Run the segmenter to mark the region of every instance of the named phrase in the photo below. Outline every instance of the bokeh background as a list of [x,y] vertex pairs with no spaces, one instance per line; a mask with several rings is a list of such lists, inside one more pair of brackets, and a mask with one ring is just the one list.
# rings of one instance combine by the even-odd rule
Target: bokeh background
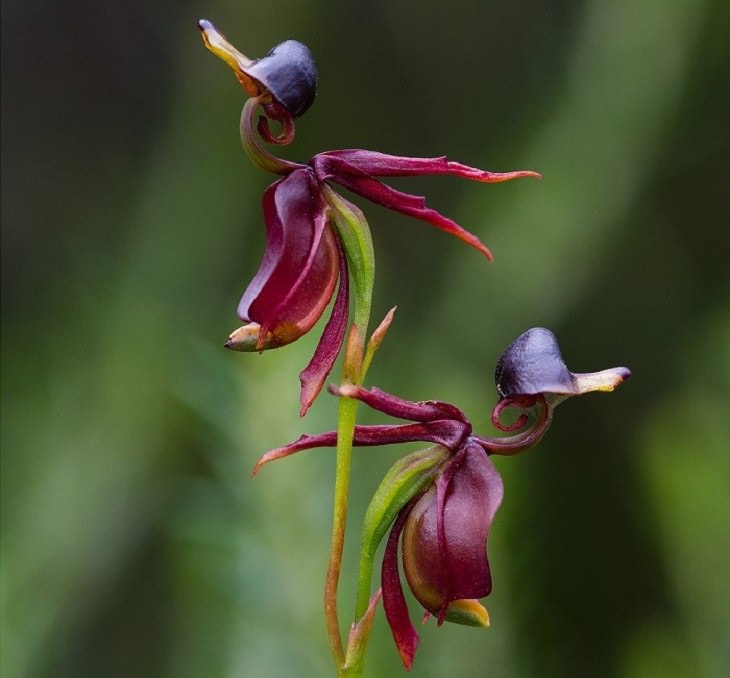
[[[256,268],[264,240],[259,196],[272,178],[250,166],[239,145],[237,123],[243,96],[227,67],[202,48],[195,20],[208,17],[251,57],[292,36],[309,44],[320,68],[320,93],[287,156],[300,159],[330,148],[365,147],[399,154],[448,156],[493,170],[538,169],[545,179],[485,187],[449,178],[395,181],[478,233],[496,254],[493,265],[436,229],[366,206],[377,251],[375,318],[397,303],[398,314],[368,381],[412,399],[440,398],[461,405],[484,434],[495,397],[491,372],[498,355],[517,334],[537,324],[557,332],[568,364],[576,372],[629,364],[635,377],[612,396],[596,394],[561,405],[547,440],[524,456],[497,460],[507,491],[489,543],[496,588],[487,602],[493,622],[488,631],[426,624],[412,675],[669,678],[726,676],[730,666],[730,213],[728,200],[730,7],[725,0],[571,0],[366,2],[276,0],[6,2],[2,5],[2,675],[6,677],[273,677],[333,675],[320,606],[329,543],[333,453],[317,450],[272,466],[253,481],[247,474],[258,454],[300,435],[334,427],[335,401],[325,394],[303,422],[296,417],[298,376],[319,334],[260,357],[223,351],[240,294]],[[378,481],[403,448],[357,452],[341,609],[349,620],[360,518]],[[368,676],[404,675],[380,611],[368,656]]]

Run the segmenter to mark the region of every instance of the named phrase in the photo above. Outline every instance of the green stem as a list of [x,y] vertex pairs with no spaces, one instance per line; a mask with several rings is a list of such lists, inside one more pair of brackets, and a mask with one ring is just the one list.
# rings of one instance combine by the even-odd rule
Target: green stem
[[374,567],[374,553],[366,553],[361,551],[358,580],[356,602],[355,617],[357,620],[361,619],[367,610],[369,599],[369,593],[372,583],[372,575]]
[[[349,398],[340,398],[338,408],[338,429],[332,535],[330,556],[325,585],[325,619],[339,676],[356,676],[361,674],[362,662],[360,662],[360,671],[353,673],[354,667],[348,666],[341,637],[337,609],[337,595],[345,537],[354,431],[359,401]],[[357,383],[365,376],[361,373],[364,345],[360,337],[365,335],[358,326],[354,325],[347,345],[344,363],[342,384]]]
[[[323,193],[331,209],[332,218],[347,256],[348,264],[354,285],[354,317],[344,354],[342,384],[361,384],[364,377],[365,344],[370,316],[374,276],[374,261],[371,237],[367,223],[360,210],[325,185]],[[331,550],[325,585],[325,615],[328,634],[339,676],[357,677],[362,674],[362,660],[354,667],[348,661],[342,641],[337,610],[337,596],[345,536],[354,430],[356,423],[358,401],[341,397],[338,408],[338,428]]]
[[347,653],[347,663],[355,667],[362,667],[374,610],[373,599],[369,597],[370,593],[376,552],[386,533],[402,509],[413,499],[424,492],[433,482],[439,468],[451,455],[449,450],[439,445],[434,445],[401,458],[388,471],[373,497],[364,517],[361,543],[355,618],[357,633],[351,635]]
[[325,585],[325,619],[335,661],[339,669],[345,665],[345,655],[341,637],[337,609],[337,596],[344,542],[347,512],[352,451],[352,443],[358,403],[353,399],[343,398],[339,400],[338,417],[338,441],[336,455],[336,469],[334,493],[333,523],[330,556]]

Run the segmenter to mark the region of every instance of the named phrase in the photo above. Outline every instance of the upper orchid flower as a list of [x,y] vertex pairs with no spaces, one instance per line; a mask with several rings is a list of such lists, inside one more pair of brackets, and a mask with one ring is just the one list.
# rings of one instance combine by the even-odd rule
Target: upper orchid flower
[[[374,265],[368,225],[360,210],[332,189],[335,183],[373,202],[421,220],[459,238],[491,259],[491,253],[479,238],[427,205],[424,198],[399,191],[380,181],[377,177],[451,175],[490,184],[522,177],[540,177],[533,171],[493,173],[441,158],[410,158],[363,150],[339,150],[320,153],[304,164],[278,159],[263,148],[256,133],[266,142],[282,145],[292,140],[294,132],[293,118],[302,114],[312,104],[316,91],[316,70],[309,49],[292,40],[281,44],[260,60],[251,60],[240,53],[207,20],[199,23],[205,45],[231,67],[249,95],[253,97],[244,108],[241,121],[241,136],[248,155],[260,167],[285,176],[265,191],[263,205],[266,228],[266,244],[262,263],[240,302],[237,315],[247,324],[232,333],[226,346],[237,351],[260,351],[290,343],[309,331],[322,315],[339,285],[332,313],[310,363],[301,374],[301,414],[305,413],[320,391],[340,351],[347,327],[349,300],[348,282],[351,277],[356,289],[372,285]],[[282,129],[278,137],[271,132],[267,118],[277,121]],[[254,120],[259,104],[267,115]]]
[[[337,395],[356,399],[383,413],[414,423],[390,425],[363,425],[354,427],[354,446],[375,446],[422,440],[435,446],[402,458],[385,478],[368,510],[362,548],[373,555],[388,526],[392,526],[385,551],[381,577],[384,609],[405,668],[410,668],[418,645],[418,635],[411,623],[401,585],[398,563],[398,548],[401,541],[403,568],[409,587],[428,615],[436,615],[439,625],[446,621],[484,627],[490,622],[486,609],[477,601],[491,593],[492,579],[486,552],[488,533],[503,496],[503,483],[489,456],[512,455],[536,445],[550,426],[554,406],[564,397],[595,391],[612,391],[631,375],[623,366],[585,375],[568,372],[553,333],[543,328],[532,328],[519,337],[504,352],[497,363],[496,382],[500,399],[492,412],[492,420],[501,431],[523,430],[506,437],[482,437],[474,434],[470,423],[458,407],[439,401],[410,402],[381,391],[350,385],[330,389]],[[307,449],[337,445],[336,431],[313,435],[302,435],[297,441],[263,454],[254,468],[255,474],[267,463]],[[513,425],[502,425],[498,416],[509,406],[525,412]]]

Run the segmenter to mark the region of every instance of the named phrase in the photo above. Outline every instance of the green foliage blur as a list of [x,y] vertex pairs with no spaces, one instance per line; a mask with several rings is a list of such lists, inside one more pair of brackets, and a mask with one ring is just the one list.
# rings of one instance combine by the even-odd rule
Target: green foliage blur
[[[320,92],[286,157],[305,158],[323,149],[364,147],[403,155],[441,155],[493,170],[536,169],[545,179],[486,187],[446,178],[395,181],[477,233],[496,255],[493,264],[437,230],[363,203],[374,233],[377,267],[374,321],[398,303],[397,317],[369,375],[369,382],[409,399],[446,399],[464,408],[481,433],[490,434],[494,361],[511,340],[530,326],[545,325],[557,333],[570,369],[586,372],[626,363],[635,376],[614,395],[596,394],[562,404],[545,442],[523,456],[495,460],[505,479],[505,498],[489,541],[495,588],[487,603],[493,623],[489,630],[426,624],[412,676],[681,678],[726,676],[730,662],[730,203],[728,199],[730,7],[725,0],[435,1],[354,2],[331,0],[28,3],[9,0],[2,6],[2,677],[288,677],[333,675],[320,605],[329,543],[334,454],[315,450],[270,466],[252,481],[248,472],[259,454],[299,436],[335,427],[335,401],[324,394],[304,421],[297,418],[298,374],[314,348],[318,330],[292,346],[260,356],[224,352],[240,294],[257,267],[264,242],[260,198],[271,178],[250,165],[240,147],[237,124],[244,96],[228,68],[202,47],[195,20],[207,17],[252,58],[290,36],[309,44],[319,66]],[[350,622],[359,525],[370,494],[401,449],[362,449],[355,453],[350,524],[340,605],[344,623]],[[380,610],[365,671],[372,677],[404,675]],[[362,410],[363,422],[383,420]]]

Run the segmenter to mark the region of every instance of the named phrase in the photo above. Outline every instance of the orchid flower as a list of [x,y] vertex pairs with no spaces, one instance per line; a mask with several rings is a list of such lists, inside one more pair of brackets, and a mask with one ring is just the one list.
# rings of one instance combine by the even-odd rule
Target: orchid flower
[[[496,428],[514,435],[490,437],[476,435],[463,412],[452,404],[436,401],[410,402],[375,388],[367,389],[353,385],[329,388],[337,396],[356,399],[381,412],[413,423],[355,426],[353,441],[354,446],[375,446],[421,441],[433,446],[397,461],[397,469],[386,477],[367,514],[362,549],[373,555],[388,526],[392,524],[383,560],[381,577],[384,611],[405,667],[410,670],[419,640],[408,613],[398,568],[398,548],[400,543],[404,573],[409,587],[428,615],[435,615],[440,626],[445,620],[475,626],[489,625],[488,611],[477,601],[492,592],[492,578],[486,551],[489,530],[503,496],[503,483],[490,457],[494,455],[513,455],[534,446],[549,428],[554,407],[565,398],[594,391],[612,391],[631,375],[624,366],[591,373],[572,373],[567,369],[554,334],[545,328],[532,328],[518,337],[499,357],[495,377],[499,399],[491,415]],[[297,441],[263,454],[254,468],[254,475],[267,463],[307,449],[336,446],[338,437],[335,431],[300,437]],[[499,416],[507,408],[515,408],[523,412],[513,425],[501,424]]]
[[[268,143],[281,145],[293,140],[294,118],[306,112],[316,95],[317,74],[312,55],[305,46],[291,39],[272,49],[265,57],[254,61],[241,53],[208,21],[198,23],[206,46],[232,68],[237,78],[251,98],[244,108],[241,121],[241,137],[249,155],[256,165],[283,176],[267,189],[262,200],[267,239],[261,265],[238,305],[238,316],[245,324],[231,334],[225,347],[238,351],[261,351],[290,344],[311,330],[323,314],[338,289],[331,312],[313,356],[301,375],[300,414],[304,414],[322,389],[344,342],[349,316],[349,283],[351,278],[356,287],[372,287],[373,267],[369,228],[359,209],[333,190],[333,183],[377,204],[425,222],[456,237],[491,259],[490,251],[477,236],[427,205],[424,198],[394,189],[378,178],[430,175],[450,175],[484,183],[496,183],[522,177],[540,177],[534,171],[488,172],[440,157],[412,158],[359,149],[321,152],[304,164],[278,159],[263,148],[256,134]],[[281,133],[275,136],[270,130],[269,119],[281,124]],[[257,107],[262,106],[265,115],[254,121]]]

